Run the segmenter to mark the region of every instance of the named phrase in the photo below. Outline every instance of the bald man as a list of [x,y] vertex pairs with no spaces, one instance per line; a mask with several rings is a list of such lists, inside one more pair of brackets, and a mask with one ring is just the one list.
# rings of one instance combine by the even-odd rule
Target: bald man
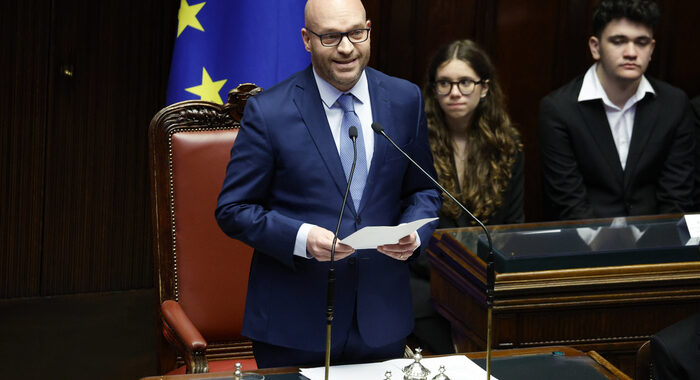
[[[350,125],[358,129],[356,166],[339,233],[341,239],[366,226],[395,225],[436,215],[442,200],[434,186],[382,137],[374,134],[371,125],[376,122],[382,125],[389,136],[431,174],[435,176],[428,141],[420,88],[404,80],[391,77],[367,67],[370,53],[370,23],[360,0],[309,0],[305,9],[305,24],[300,33],[312,63],[309,67],[248,101],[217,206],[216,217],[223,232],[255,248],[250,275],[243,329],[243,334],[252,339],[254,352],[259,367],[300,366],[320,366],[325,362],[327,276],[333,239],[349,175],[354,148],[348,133]],[[357,250],[340,242],[335,249],[335,309],[332,327],[331,362],[335,364],[373,361],[402,356],[406,337],[413,329],[413,318],[407,260],[421,252],[436,225],[430,224],[392,244]]]

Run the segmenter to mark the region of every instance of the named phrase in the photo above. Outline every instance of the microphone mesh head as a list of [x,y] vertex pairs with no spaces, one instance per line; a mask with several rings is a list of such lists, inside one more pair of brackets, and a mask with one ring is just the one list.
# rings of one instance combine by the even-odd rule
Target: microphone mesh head
[[349,136],[351,139],[359,137],[358,136],[358,132],[356,127],[355,126],[351,126],[349,129],[348,134],[349,132]]
[[373,122],[371,126],[375,133],[381,134],[382,133],[384,129],[383,128],[380,124],[375,122],[374,124]]

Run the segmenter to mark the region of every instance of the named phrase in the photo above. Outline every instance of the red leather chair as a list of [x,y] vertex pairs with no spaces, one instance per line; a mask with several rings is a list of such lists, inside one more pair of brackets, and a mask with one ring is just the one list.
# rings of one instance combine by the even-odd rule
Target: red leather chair
[[241,362],[244,370],[257,368],[253,356],[251,342],[241,335],[241,330],[252,248],[223,234],[216,223],[214,212],[232,147],[240,126],[240,121],[247,98],[263,90],[252,84],[244,84],[231,91],[228,102],[224,106],[202,101],[185,101],[164,108],[153,117],[149,129],[149,143],[155,278],[160,308],[159,329],[162,333],[159,343],[159,373],[164,374],[233,371],[235,362]]

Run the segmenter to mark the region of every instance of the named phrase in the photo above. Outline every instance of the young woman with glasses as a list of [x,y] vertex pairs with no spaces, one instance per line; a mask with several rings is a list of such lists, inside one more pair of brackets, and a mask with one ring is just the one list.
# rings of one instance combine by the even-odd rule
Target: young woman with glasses
[[[503,94],[496,78],[494,67],[486,53],[471,40],[459,40],[442,47],[432,58],[423,91],[430,136],[430,142],[440,183],[486,224],[503,224],[523,222],[523,158],[519,132],[514,128],[506,111]],[[445,199],[441,211],[440,228],[472,225],[472,221],[451,201]]]
[[[439,182],[458,199],[477,217],[487,224],[519,223],[523,221],[523,156],[519,133],[513,126],[505,109],[504,98],[496,78],[494,68],[488,56],[471,40],[459,40],[442,47],[432,58],[423,92],[428,123],[430,144],[433,154]],[[454,352],[449,322],[436,313],[430,302],[430,268],[426,255],[422,255],[409,263],[414,304],[415,328],[410,339],[434,354],[445,354]],[[446,198],[439,213],[440,219],[438,228],[470,226],[474,223],[451,200]]]

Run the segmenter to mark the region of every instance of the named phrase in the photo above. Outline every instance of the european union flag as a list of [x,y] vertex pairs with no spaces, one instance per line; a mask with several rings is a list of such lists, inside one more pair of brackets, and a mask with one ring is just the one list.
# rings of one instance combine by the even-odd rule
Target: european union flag
[[167,97],[168,104],[190,99],[201,99],[221,104],[226,100],[228,91],[242,83],[251,82],[263,88],[268,88],[307,66],[310,61],[309,53],[305,51],[300,31],[304,24],[304,13],[305,0],[181,0],[177,33],[169,79]]

